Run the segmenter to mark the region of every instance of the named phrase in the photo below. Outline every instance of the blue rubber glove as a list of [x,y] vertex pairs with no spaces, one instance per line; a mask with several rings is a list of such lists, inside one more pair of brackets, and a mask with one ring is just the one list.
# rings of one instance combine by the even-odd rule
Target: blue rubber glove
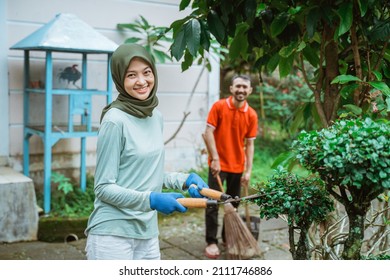
[[187,179],[185,183],[186,187],[188,188],[188,192],[192,198],[200,198],[205,197],[199,192],[204,188],[209,188],[209,187],[203,180],[200,176],[194,173],[191,173]]
[[151,192],[150,195],[150,207],[155,210],[162,213],[167,215],[170,214],[175,211],[182,212],[186,212],[187,210],[188,209],[175,200],[178,198],[183,198],[184,196],[180,193],[163,193]]

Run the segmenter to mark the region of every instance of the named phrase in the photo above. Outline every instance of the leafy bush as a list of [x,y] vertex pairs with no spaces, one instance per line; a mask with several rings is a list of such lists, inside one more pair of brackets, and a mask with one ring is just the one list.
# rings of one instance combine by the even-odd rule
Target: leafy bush
[[309,170],[318,174],[324,180],[327,189],[345,208],[348,215],[349,225],[348,237],[345,241],[342,257],[346,259],[361,259],[360,252],[364,235],[364,223],[366,214],[371,205],[371,201],[390,188],[390,123],[386,120],[380,120],[374,121],[369,118],[364,119],[358,118],[356,119],[342,119],[337,121],[331,126],[320,131],[301,132],[293,145],[300,163]]
[[150,53],[155,60],[159,62],[172,61],[171,57],[167,54],[164,47],[161,43],[166,42],[171,42],[171,39],[164,34],[165,27],[158,27],[153,25],[148,22],[146,18],[141,15],[134,22],[128,23],[121,23],[117,24],[118,30],[123,31],[128,31],[132,32],[130,37],[126,39],[124,43],[137,43],[143,45]]
[[[52,193],[51,206],[50,216],[55,217],[68,217],[72,218],[77,217],[85,217],[90,215],[93,209],[93,205],[95,196],[94,194],[93,179],[92,175],[87,177],[87,184],[85,193],[77,185],[77,187],[72,184],[70,179],[64,175],[53,171],[52,176],[52,181],[54,186],[58,189]],[[41,197],[37,197],[39,204],[42,199]]]
[[[258,193],[262,195],[256,202],[260,208],[260,217],[268,219],[277,218],[281,215],[287,215],[289,231],[290,250],[294,259],[309,259],[310,255],[307,237],[307,233],[310,227],[314,223],[318,223],[324,220],[333,209],[333,202],[325,189],[323,181],[316,177],[306,178],[302,177],[279,168],[275,174],[271,177],[264,187],[258,188]],[[297,245],[294,240],[294,230],[300,229],[300,236]]]
[[333,203],[329,197],[329,193],[325,190],[323,181],[315,177],[307,178],[301,177],[293,173],[290,173],[280,168],[268,181],[264,187],[258,189],[259,193],[263,195],[257,202],[261,210],[260,214],[262,218],[266,217],[268,219],[277,217],[283,214],[288,215],[288,222],[290,226],[294,224],[299,225],[310,224],[313,222],[320,222],[324,220],[327,215],[333,208]]
[[357,189],[366,188],[371,188],[366,190],[371,200],[375,198],[386,189],[390,189],[390,125],[388,121],[384,120],[374,121],[369,118],[363,119],[338,120],[333,126],[319,131],[303,132],[299,135],[298,140],[293,143],[298,152],[297,157],[302,165],[315,172],[318,172],[323,179],[330,184],[348,188],[353,192],[352,187]]
[[266,119],[276,121],[282,123],[293,116],[298,107],[307,102],[313,102],[313,94],[304,81],[299,72],[297,74],[289,76],[281,80],[276,83],[274,80],[270,79],[261,86],[258,87],[257,91],[263,91],[264,95],[264,109],[266,112]]

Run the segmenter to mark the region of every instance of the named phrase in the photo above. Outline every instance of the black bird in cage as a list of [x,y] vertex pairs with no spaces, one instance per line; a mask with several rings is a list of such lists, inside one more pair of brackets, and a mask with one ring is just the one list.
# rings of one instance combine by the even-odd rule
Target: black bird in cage
[[77,69],[78,64],[73,64],[72,66],[66,67],[63,71],[59,73],[59,79],[68,81],[68,86],[71,81],[72,83],[75,87],[80,88],[80,87],[75,84],[81,77],[82,76],[81,72]]

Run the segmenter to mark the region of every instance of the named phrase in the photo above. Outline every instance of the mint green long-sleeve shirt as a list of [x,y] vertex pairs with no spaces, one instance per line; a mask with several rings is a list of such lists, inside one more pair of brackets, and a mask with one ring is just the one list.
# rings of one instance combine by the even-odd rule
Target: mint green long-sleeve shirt
[[160,112],[155,109],[151,117],[143,118],[138,118],[112,107],[103,118],[98,134],[97,149],[97,160],[94,187],[95,195],[94,210],[89,219],[86,234],[111,235],[133,238],[146,239],[158,236],[158,230],[157,211],[151,209],[149,198],[151,192],[161,192],[163,186],[182,191],[188,174],[175,172],[169,173],[164,172],[163,120]]

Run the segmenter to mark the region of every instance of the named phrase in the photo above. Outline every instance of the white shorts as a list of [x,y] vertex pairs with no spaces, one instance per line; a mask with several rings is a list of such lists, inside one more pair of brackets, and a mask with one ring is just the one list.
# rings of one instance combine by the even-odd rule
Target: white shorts
[[87,238],[86,249],[87,260],[160,260],[160,250],[158,237],[150,239],[137,239],[106,235],[97,235],[89,234]]

